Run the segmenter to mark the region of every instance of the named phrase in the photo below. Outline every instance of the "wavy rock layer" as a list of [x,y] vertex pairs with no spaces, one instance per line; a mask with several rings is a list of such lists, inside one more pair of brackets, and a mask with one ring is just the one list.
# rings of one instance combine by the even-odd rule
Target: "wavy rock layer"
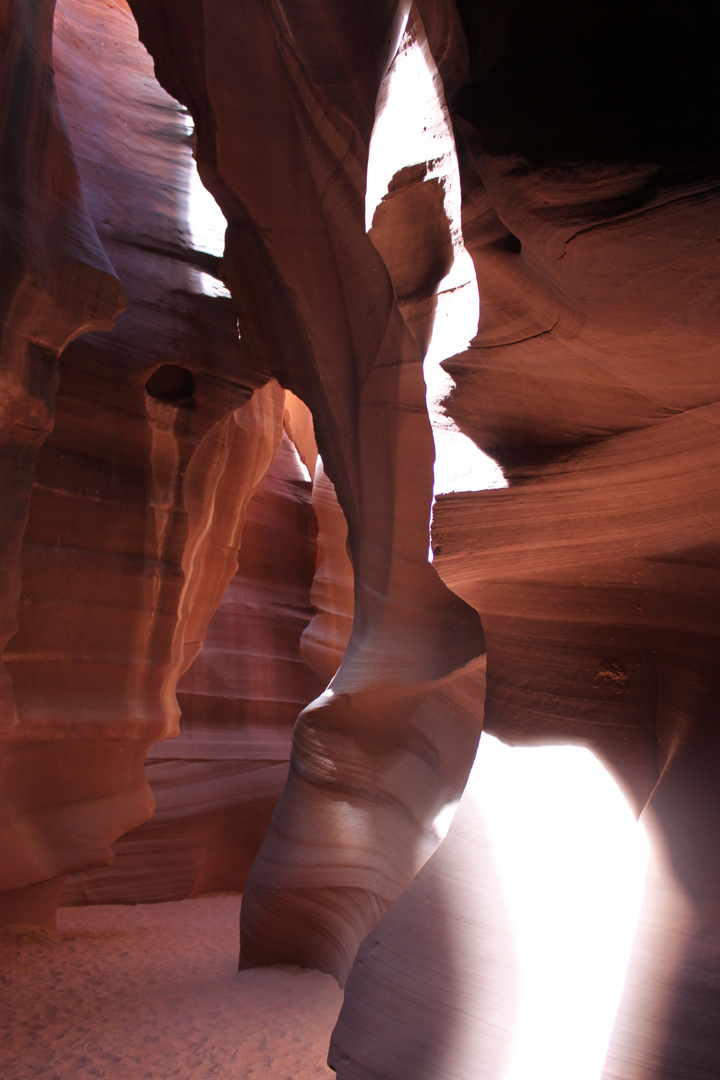
[[178,684],[177,700],[182,713],[179,735],[150,748],[144,771],[156,803],[152,820],[121,837],[113,847],[114,863],[69,880],[63,902],[113,903],[169,901],[213,891],[241,891],[248,871],[268,827],[270,817],[286,781],[293,725],[300,710],[323,688],[299,657],[299,638],[310,617],[309,592],[315,561],[314,527],[308,482],[302,477],[293,448],[286,438],[270,471],[248,505],[237,572],[228,585],[207,630],[201,654]]
[[[4,646],[16,629],[16,612],[20,583],[19,552],[32,487],[36,452],[52,428],[58,355],[73,338],[91,329],[108,329],[123,306],[123,291],[102,249],[84,202],[77,165],[67,134],[57,94],[51,59],[53,2],[28,5],[20,1],[6,4],[0,17],[0,152],[0,258],[2,269],[0,300],[0,347],[2,351],[0,454],[4,514],[0,544],[2,555],[2,606],[0,610],[0,646]],[[8,674],[1,672],[2,734],[12,732],[18,720]]]
[[[289,962],[318,965],[344,979],[361,939],[408,884],[437,843],[434,820],[463,787],[477,740],[485,685],[481,613],[488,627],[487,723],[512,739],[568,738],[590,743],[611,763],[640,807],[651,800],[697,921],[672,1004],[668,1041],[652,1076],[717,1075],[716,1002],[720,873],[718,679],[718,297],[719,153],[711,116],[720,104],[716,67],[719,16],[708,8],[609,3],[504,4],[317,1],[134,0],[131,6],[170,97],[159,90],[122,1],[70,0],[58,8],[55,51],[50,53],[52,4],[7,4],[0,21],[2,178],[3,483],[7,509],[1,540],[4,581],[0,634],[6,650],[3,774],[4,917],[47,915],[59,876],[107,860],[111,841],[151,812],[141,763],[148,745],[177,731],[177,680],[189,668],[235,568],[245,508],[279,448],[287,387],[311,408],[319,453],[344,517],[355,591],[351,633],[347,564],[325,558],[328,585],[307,653],[330,683],[295,728],[288,782],[250,877],[243,912],[242,963]],[[482,318],[470,348],[445,366],[457,383],[447,413],[507,471],[507,491],[446,495],[434,506],[435,567],[426,562],[434,453],[421,370],[442,279],[456,244],[443,181],[429,157],[397,172],[367,234],[364,203],[369,139],[400,39],[435,62],[462,134],[463,224],[480,285]],[[234,304],[220,283],[219,248],[192,228],[189,122],[180,100],[195,123],[199,169],[229,222],[223,268]],[[333,510],[320,535],[333,559],[341,543],[342,520]],[[108,336],[73,337],[109,326],[123,300],[108,256],[128,294],[128,313]],[[54,65],[75,149],[76,168],[54,91]],[[419,957],[409,947],[402,978],[411,986]],[[55,427],[50,436],[58,354],[63,350]],[[192,889],[215,879],[204,854]]]
[[[21,581],[20,544],[25,529],[38,449],[52,429],[58,378],[58,355],[74,337],[92,329],[108,329],[124,304],[123,291],[102,248],[84,202],[77,165],[59,103],[51,59],[53,2],[28,5],[21,1],[5,5],[0,16],[0,388],[0,480],[3,511],[0,533],[0,650],[16,632]],[[4,780],[0,822],[3,850],[8,853],[0,887],[23,886],[50,876],[48,865],[36,854],[33,829],[16,821],[28,808],[23,798],[23,779],[19,776],[14,753],[19,732],[18,708],[10,674],[0,666],[0,774]],[[58,889],[39,883],[30,897],[13,891],[8,898],[9,914],[13,918],[18,904],[41,921],[52,912]]]
[[345,654],[352,630],[354,597],[354,579],[352,566],[347,553],[347,525],[333,486],[324,469],[321,459],[318,459],[313,479],[312,503],[318,525],[317,546],[317,566],[313,580],[310,599],[316,612],[303,634],[300,647],[302,657],[314,672],[327,684],[335,675]]
[[[284,394],[274,382],[250,399],[252,377],[236,375],[241,364],[234,313],[218,278],[218,262],[205,237],[190,232],[189,207],[193,173],[186,119],[180,107],[159,88],[127,7],[121,3],[58,5],[53,60],[91,215],[128,295],[128,311],[111,334],[85,337],[64,352],[54,431],[41,450],[22,548],[22,589],[17,612],[18,629],[6,654],[19,719],[12,737],[2,748],[7,825],[3,879],[10,918],[24,896],[25,921],[33,915],[27,886],[110,860],[110,843],[150,815],[153,805],[141,765],[148,746],[177,729],[176,683],[198,653],[207,624],[235,570],[245,505],[270,465],[280,444]],[[62,227],[75,237],[72,214],[57,206]]]
[[[684,882],[698,901],[720,885],[720,863],[709,855],[703,869],[683,853],[699,834],[714,849],[715,800],[704,780],[685,840],[677,843],[692,814],[675,824],[689,757],[720,765],[715,719],[718,575],[718,303],[715,240],[720,220],[720,168],[716,146],[701,123],[684,121],[700,98],[719,101],[708,44],[719,30],[716,15],[649,18],[651,7],[641,4],[652,33],[637,12],[620,12],[609,42],[606,10],[594,5],[579,20],[565,4],[547,21],[523,4],[494,27],[467,22],[471,44],[498,53],[489,63],[476,52],[474,77],[454,98],[465,146],[463,215],[466,241],[475,261],[481,297],[481,322],[470,350],[445,364],[458,384],[447,407],[458,423],[503,464],[510,486],[504,491],[441,497],[435,508],[436,565],[447,584],[482,612],[490,647],[486,717],[487,728],[514,739],[564,736],[591,743],[616,770],[640,808],[652,794]],[[664,62],[680,32],[688,46],[670,87]],[[586,71],[577,61],[592,40]],[[599,86],[607,98],[599,119]],[[606,46],[614,63],[599,60]]]
[[[435,564],[447,584],[482,613],[488,644],[486,728],[514,741],[568,739],[590,745],[611,765],[639,810],[650,800],[663,832],[675,872],[695,907],[686,956],[670,991],[670,1020],[646,1059],[627,1050],[633,1021],[620,1021],[611,1075],[677,1077],[718,1071],[717,1043],[712,1033],[717,972],[720,733],[717,726],[718,568],[718,283],[714,242],[720,220],[718,147],[695,117],[699,101],[719,102],[710,44],[719,40],[716,15],[674,17],[642,3],[629,11],[593,4],[580,15],[568,3],[542,15],[523,2],[493,18],[462,3],[474,77],[454,98],[455,118],[463,137],[464,234],[476,266],[482,306],[478,333],[469,350],[444,365],[457,383],[447,408],[458,424],[503,465],[509,489],[439,497],[434,513]],[[652,979],[635,971],[633,992],[652,1000]],[[682,38],[684,55],[669,78],[666,61]]]
[[[398,311],[388,270],[365,232],[364,191],[368,144],[379,86],[393,55],[409,5],[385,1],[360,9],[354,5],[250,4],[242,8],[197,2],[178,19],[176,7],[161,2],[132,5],[161,80],[190,110],[197,126],[199,171],[229,220],[225,262],[242,332],[255,358],[312,409],[319,452],[346,518],[355,582],[354,630],[329,695],[304,716],[295,733],[290,778],[247,887],[243,916],[243,961],[250,964],[276,960],[314,962],[342,976],[362,936],[412,876],[427,853],[433,814],[464,781],[478,731],[477,715],[469,738],[467,715],[459,709],[454,740],[469,740],[468,761],[462,764],[425,716],[433,685],[481,654],[483,643],[478,616],[444,587],[427,561],[433,446],[425,405],[421,351]],[[367,842],[379,823],[390,842],[389,852]],[[383,730],[365,729],[368,714],[384,718]],[[409,777],[401,789],[389,779],[399,770]],[[377,747],[384,764],[368,769]],[[272,116],[274,140],[267,140],[267,116]],[[400,732],[418,732],[407,745]]]
[[341,1080],[366,1080],[380,1076],[395,1080],[410,1076],[422,1080],[449,1080],[458,1076],[497,1077],[505,1074],[510,1061],[518,992],[514,937],[481,813],[465,795],[446,838],[380,924],[368,934],[360,949],[346,985],[344,1003],[332,1037],[328,1061]]
[[[639,836],[628,835],[631,821],[619,793],[592,758],[581,748],[509,748],[483,735],[480,752],[447,837],[386,916],[363,942],[346,986],[343,1006],[332,1037],[329,1060],[341,1080],[371,1080],[376,1077],[445,1080],[460,1076],[490,1078],[528,1075],[632,1077],[663,1075],[668,1009],[691,919],[689,905],[668,867],[664,846],[658,836],[650,859],[634,866],[644,847]],[[607,1052],[625,961],[631,952],[631,963],[610,1048]],[[627,926],[628,896],[634,894],[637,929]],[[699,964],[696,986],[708,972],[708,962]],[[596,798],[603,799],[604,821],[597,814]],[[644,822],[652,832],[652,814]]]

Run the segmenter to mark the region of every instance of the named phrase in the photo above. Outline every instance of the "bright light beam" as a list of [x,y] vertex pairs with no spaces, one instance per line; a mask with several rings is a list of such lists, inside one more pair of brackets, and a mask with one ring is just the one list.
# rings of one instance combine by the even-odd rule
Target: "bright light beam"
[[[187,178],[187,204],[185,232],[190,247],[195,251],[221,258],[224,252],[227,221],[214,198],[201,182],[195,159],[190,160]],[[230,294],[223,282],[210,274],[192,267],[188,271],[196,291],[205,295],[216,298],[229,298]],[[187,134],[191,135],[193,131],[192,120],[188,114],[183,114]]]
[[461,188],[451,121],[441,95],[439,77],[429,53],[416,40],[405,38],[389,71],[380,96],[380,109],[371,140],[366,195],[366,227],[370,229],[376,208],[386,193],[393,176],[406,166],[423,163],[427,166],[426,180],[438,179],[443,183],[445,212],[450,224],[455,257],[450,272],[439,284],[432,339],[424,363],[428,407],[435,443],[435,494],[457,491],[473,491],[508,486],[498,466],[463,433],[442,407],[455,383],[440,366],[441,361],[465,350],[476,333],[479,316],[479,300],[474,264],[463,243],[461,227]]
[[[520,971],[519,1013],[510,1065],[501,1080],[599,1080],[622,989],[642,899],[649,851],[647,839],[611,777],[589,751],[576,747],[512,749],[484,734],[464,799],[476,800],[490,836],[510,919],[514,925]],[[389,72],[381,97],[381,110],[372,136],[366,205],[367,228],[394,175],[409,164],[428,163],[427,179],[440,178],[445,188],[445,212],[450,222],[456,261],[439,287],[434,332],[424,366],[428,407],[435,440],[435,494],[507,486],[499,467],[462,433],[441,406],[453,386],[440,361],[466,349],[476,331],[480,314],[474,265],[462,242],[460,219],[460,185],[452,131],[432,61],[419,44],[406,38]],[[440,837],[448,830],[453,807],[440,814],[433,827]]]
[[590,751],[576,747],[510,748],[484,734],[466,794],[480,807],[492,844],[497,870],[517,944],[520,988],[519,1012],[511,1062],[503,1080],[599,1080],[621,994],[643,896],[649,846],[643,829],[637,824],[617,785]]

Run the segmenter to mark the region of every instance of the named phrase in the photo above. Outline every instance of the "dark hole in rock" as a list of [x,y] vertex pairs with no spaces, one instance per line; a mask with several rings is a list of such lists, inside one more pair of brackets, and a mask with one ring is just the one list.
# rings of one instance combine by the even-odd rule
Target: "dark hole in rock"
[[156,369],[145,383],[145,388],[148,394],[159,401],[176,404],[186,404],[192,400],[195,386],[193,374],[187,369],[175,364],[166,364]]
[[511,254],[520,254],[522,251],[522,245],[520,239],[512,233],[508,231],[504,236],[495,242],[495,247],[499,250]]

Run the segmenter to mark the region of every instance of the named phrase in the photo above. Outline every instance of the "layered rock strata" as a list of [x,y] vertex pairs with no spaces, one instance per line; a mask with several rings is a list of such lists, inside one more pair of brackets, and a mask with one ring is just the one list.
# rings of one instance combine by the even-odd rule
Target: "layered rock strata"
[[301,655],[312,670],[319,675],[325,686],[334,677],[343,659],[352,630],[354,577],[351,563],[347,553],[347,525],[332,484],[325,471],[322,460],[318,458],[313,478],[312,503],[318,527],[317,540],[317,563],[310,595],[315,614],[303,633],[300,646]]
[[[16,609],[20,585],[19,550],[33,478],[35,454],[52,427],[58,372],[57,357],[72,339],[91,329],[108,329],[124,304],[123,291],[100,244],[84,202],[77,165],[60,108],[51,61],[53,3],[30,5],[19,2],[5,5],[0,20],[0,53],[3,62],[0,89],[0,138],[3,152],[0,174],[0,237],[2,265],[0,320],[2,353],[3,468],[3,578],[0,638],[3,647],[16,629]],[[17,721],[11,685],[4,670],[2,676],[2,732],[11,733]]]
[[[343,521],[334,510],[321,530],[327,578],[317,577],[320,619],[306,637],[306,655],[332,684],[299,718],[287,784],[249,883],[244,909],[242,962],[296,961],[346,975],[360,941],[436,846],[435,818],[462,788],[477,741],[484,688],[480,611],[489,643],[487,725],[512,740],[570,738],[593,745],[615,769],[639,808],[650,800],[696,914],[664,1054],[653,1063],[654,1076],[716,1075],[717,894],[720,887],[717,696],[717,311],[718,151],[708,116],[720,103],[714,63],[719,21],[710,9],[620,5],[432,3],[308,4],[134,0],[132,8],[170,98],[159,90],[122,1],[76,0],[58,8],[54,63],[88,202],[85,210],[50,71],[51,5],[10,4],[2,18],[2,315],[7,441],[4,615],[8,739],[3,743],[6,914],[44,917],[60,875],[108,859],[108,844],[151,811],[140,763],[149,744],[177,730],[176,689],[233,574],[245,507],[279,447],[285,398],[273,376],[310,406],[323,465],[343,513],[355,591],[351,633],[348,566],[326,561],[342,542]],[[450,266],[455,241],[442,182],[427,159],[398,172],[366,235],[364,195],[369,141],[389,64],[405,29],[446,83],[462,138],[463,228],[481,289],[481,322],[471,347],[445,365],[457,384],[446,411],[506,469],[508,490],[439,497],[434,514],[435,567],[426,563],[433,449],[421,369],[435,312],[437,283]],[[220,247],[194,234],[188,213],[193,180],[188,116],[192,114],[201,174],[230,223],[224,265],[234,307],[220,282]],[[55,431],[51,432],[57,356],[80,332],[108,327],[124,301],[90,219],[128,294],[128,312],[107,337],[92,335],[63,351]],[[312,465],[321,515],[323,476]],[[408,951],[405,979],[418,960]]]
[[[481,299],[481,323],[470,349],[445,365],[457,384],[447,407],[459,425],[503,465],[508,490],[442,496],[434,507],[435,564],[446,583],[481,612],[489,645],[485,728],[517,742],[563,738],[591,745],[614,770],[638,810],[648,803],[667,843],[672,866],[692,902],[695,922],[685,931],[687,955],[671,989],[668,1026],[645,1062],[633,1059],[625,1017],[612,1056],[611,1075],[680,1077],[717,1071],[717,1045],[712,1032],[717,972],[718,808],[717,646],[718,365],[716,237],[720,212],[717,145],[697,112],[720,97],[712,53],[718,41],[718,18],[708,10],[672,14],[643,3],[627,10],[560,5],[549,14],[522,3],[490,13],[459,4],[470,44],[472,78],[454,97],[454,116],[462,137],[464,236],[475,262]],[[641,995],[653,996],[649,978]]]
[[200,656],[178,682],[177,698],[181,713],[179,734],[150,748],[144,770],[156,803],[152,819],[123,836],[113,845],[114,863],[76,876],[65,887],[64,902],[109,903],[172,901],[212,891],[241,891],[287,777],[292,731],[298,712],[324,688],[299,657],[300,637],[310,618],[309,594],[315,565],[315,529],[308,482],[303,477],[292,445],[286,437],[274,463],[248,506],[236,572],[208,626]]
[[[462,6],[473,52],[473,77],[453,100],[463,140],[464,233],[476,265],[481,296],[481,323],[470,350],[445,364],[458,385],[447,407],[463,429],[501,462],[510,484],[509,490],[441,497],[435,506],[435,562],[445,582],[482,612],[490,649],[486,727],[514,738],[572,737],[597,747],[642,807],[652,793],[678,859],[697,831],[709,840],[712,800],[707,790],[697,805],[698,819],[680,844],[667,801],[686,755],[715,756],[717,683],[711,658],[717,647],[718,382],[716,236],[720,214],[718,148],[696,116],[697,101],[719,102],[709,42],[717,39],[717,19],[709,12],[701,19],[625,11],[610,35],[605,11],[593,5],[580,19],[566,4],[548,19],[520,3],[495,25],[476,25]],[[692,893],[720,881],[713,857],[695,880],[682,873]],[[669,81],[665,63],[680,33],[685,43],[681,64]]]
[[[2,553],[2,598],[0,610],[0,649],[17,630],[17,609],[21,585],[20,546],[26,522],[38,448],[52,429],[58,378],[58,356],[73,338],[92,329],[108,329],[124,304],[123,290],[101,246],[85,204],[76,162],[58,99],[51,59],[53,2],[28,5],[20,1],[4,5],[0,20],[0,347],[2,378],[1,462],[3,519],[0,541]],[[19,886],[50,876],[38,868],[30,838],[16,828],[16,808],[11,785],[4,784],[0,827],[11,868],[4,885]],[[12,778],[15,767],[6,760],[5,749],[17,737],[19,720],[11,677],[3,667],[0,671],[0,728],[3,738],[2,776]],[[42,918],[52,907],[56,890],[41,885],[33,891],[37,917]]]
[[420,1080],[447,1080],[459,1076],[496,1077],[505,1075],[510,1064],[518,996],[516,944],[482,815],[466,793],[444,841],[381,922],[365,937],[346,984],[344,1001],[329,1049],[329,1064],[342,1080],[365,1080],[383,1075],[391,1080],[412,1076]]
[[451,720],[461,689],[446,685],[453,672],[478,657],[484,647],[478,617],[443,586],[426,560],[434,449],[424,401],[421,351],[398,311],[388,271],[365,232],[364,191],[367,151],[379,85],[395,50],[409,5],[384,2],[361,9],[354,6],[252,3],[239,12],[226,5],[195,4],[181,19],[163,3],[137,3],[132,6],[162,82],[190,109],[197,127],[199,171],[228,218],[226,269],[245,339],[257,361],[306,402],[312,411],[319,450],[345,515],[355,582],[354,626],[344,659],[327,695],[303,715],[295,733],[289,781],[248,882],[243,909],[243,962],[293,961],[316,964],[343,976],[362,936],[413,875],[433,846],[432,820],[442,805],[461,789],[478,735],[477,700]]
[[[10,918],[33,919],[33,885],[110,860],[110,843],[151,814],[153,804],[141,765],[150,744],[177,731],[176,682],[199,652],[205,628],[235,570],[246,503],[274,459],[281,440],[284,394],[274,382],[251,396],[255,381],[242,364],[235,314],[219,277],[219,260],[211,238],[191,228],[190,205],[194,172],[185,110],[159,88],[128,8],[120,2],[59,4],[55,20],[54,65],[91,215],[128,295],[128,311],[111,335],[87,336],[64,351],[53,432],[40,453],[21,554],[22,590],[17,607],[18,629],[6,654],[18,724],[3,746],[4,794],[7,820],[2,879]],[[45,199],[58,220],[52,226],[39,211],[34,226],[51,250],[66,234],[80,245],[83,236],[73,204],[54,201]],[[84,304],[95,296],[86,270],[80,284]],[[69,288],[73,277],[61,269],[53,271]],[[50,185],[61,162],[47,165]],[[111,290],[116,307],[120,289],[113,277]],[[43,176],[43,165],[33,158],[33,172]],[[50,48],[49,21],[43,47]]]
[[[344,1002],[331,1041],[329,1062],[342,1080],[371,1080],[376,1077],[444,1080],[460,1076],[485,1078],[527,1076],[638,1078],[663,1074],[669,1015],[689,919],[689,904],[669,867],[664,844],[647,816],[644,822],[654,841],[650,857],[619,791],[597,761],[581,747],[510,748],[483,734],[479,754],[447,837],[382,921],[363,942],[345,988]],[[629,954],[632,962],[621,994],[624,969]]]

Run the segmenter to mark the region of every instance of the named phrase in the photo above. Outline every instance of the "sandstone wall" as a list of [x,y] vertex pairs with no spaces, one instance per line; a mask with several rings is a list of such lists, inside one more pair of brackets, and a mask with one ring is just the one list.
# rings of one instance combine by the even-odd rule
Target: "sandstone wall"
[[[176,682],[198,653],[206,626],[234,572],[246,503],[271,464],[281,440],[284,394],[274,382],[251,397],[257,378],[242,374],[235,315],[219,276],[219,259],[207,237],[191,232],[188,216],[193,172],[188,124],[180,106],[159,88],[126,5],[59,5],[55,20],[54,65],[91,216],[128,295],[128,311],[110,335],[87,336],[63,352],[53,431],[40,452],[21,554],[22,586],[17,608],[18,627],[6,657],[18,722],[3,750],[4,795],[8,825],[3,885],[11,919],[20,903],[25,922],[34,914],[26,886],[111,860],[110,843],[151,815],[153,803],[141,766],[149,745],[177,731]],[[62,228],[35,220],[47,244],[68,233],[79,248],[82,237],[71,203],[53,207]],[[92,298],[86,270],[81,295]],[[42,174],[43,164],[35,158],[30,174]],[[54,273],[69,287],[71,271]],[[94,325],[88,316],[77,331]]]
[[[246,508],[280,448],[287,387],[312,410],[315,448],[305,420],[287,420],[313,476],[321,559],[313,590],[317,616],[304,636],[303,655],[330,686],[302,712],[294,731],[287,784],[250,874],[243,909],[241,963],[299,962],[347,976],[360,943],[437,847],[436,815],[461,794],[480,733],[487,663],[486,726],[512,740],[570,739],[593,746],[615,770],[637,806],[653,809],[694,912],[666,1045],[654,1075],[716,1074],[713,1008],[718,934],[718,514],[718,151],[712,123],[720,98],[716,73],[718,17],[706,6],[530,4],[373,0],[372,4],[140,0],[130,3],[164,93],[122,0],[69,0],[58,7],[52,53],[52,4],[7,4],[2,15],[1,214],[5,506],[2,536],[4,917],[49,918],[61,876],[107,862],[112,841],[151,814],[142,761],[149,746],[178,731],[177,689],[234,574]],[[444,365],[456,384],[444,407],[449,418],[504,467],[508,489],[439,495],[433,510],[434,563],[427,562],[434,454],[422,369],[443,279],[457,246],[443,179],[430,152],[396,173],[367,233],[364,202],[370,136],[399,44],[419,49],[450,99],[462,170],[463,234],[480,283],[480,324],[470,347]],[[167,877],[192,892],[217,885],[225,814],[238,805],[235,794],[204,804],[211,775],[223,775],[219,715],[207,698],[238,583],[229,590],[205,659],[182,691],[190,725],[174,760],[157,750],[150,766],[164,792],[169,856],[187,846]],[[199,171],[228,220],[226,251],[191,225],[191,119]],[[280,765],[262,749],[269,772],[249,766],[264,813],[279,787]],[[198,813],[185,816],[180,781],[204,755]],[[318,687],[303,673],[277,716],[278,732]],[[272,675],[249,689],[255,714],[290,651],[278,646]],[[304,619],[311,553],[304,539],[295,550]],[[126,840],[128,860],[143,860],[148,831]],[[282,512],[308,514],[307,489]],[[402,977],[412,982],[418,959],[409,948]],[[294,616],[286,628],[296,642],[303,619]],[[243,700],[241,681],[222,702]],[[234,871],[244,877],[250,843]]]
[[[634,804],[666,841],[682,914],[651,912],[641,934],[606,1067],[608,1077],[711,1075],[717,1069],[716,1010],[718,861],[717,592],[717,291],[718,157],[716,144],[701,116],[719,103],[714,61],[719,25],[711,10],[661,11],[650,4],[573,6],[458,4],[469,42],[470,78],[452,99],[462,164],[464,237],[476,265],[481,304],[480,328],[469,350],[444,364],[457,386],[445,406],[460,427],[501,463],[510,486],[505,490],[440,495],[432,516],[435,565],[446,584],[481,612],[488,648],[485,728],[515,742],[543,742],[560,738],[592,746],[613,769]],[[467,1032],[474,1073],[495,1076],[509,1022],[484,995],[480,971],[471,991],[464,982],[472,936],[466,938],[445,893],[465,820],[361,949],[334,1041],[333,1064],[343,1078],[388,1075],[457,1075],[461,1043],[451,1036],[479,1000],[479,1010]],[[413,1021],[424,985],[439,983],[426,1023]],[[423,918],[449,943],[422,950]],[[465,985],[460,1017],[443,1009]],[[435,1033],[421,1062],[416,1049],[434,1023]],[[478,916],[495,928],[500,914],[484,911],[482,897]],[[508,961],[488,955],[490,969],[500,971]],[[371,1013],[387,992],[395,1004]],[[480,1044],[471,1044],[481,1025],[488,1025]],[[680,948],[679,970],[669,962]],[[387,1038],[377,1057],[372,1044]]]
[[292,445],[285,439],[275,461],[247,509],[238,566],[208,626],[200,655],[178,683],[177,698],[181,713],[179,734],[150,748],[144,770],[156,804],[151,820],[126,834],[113,845],[113,864],[77,875],[65,887],[64,902],[153,902],[175,900],[212,891],[240,891],[286,781],[292,731],[298,712],[323,688],[299,656],[299,639],[311,615],[308,597],[315,564],[315,525],[310,502],[310,484],[302,477]]

